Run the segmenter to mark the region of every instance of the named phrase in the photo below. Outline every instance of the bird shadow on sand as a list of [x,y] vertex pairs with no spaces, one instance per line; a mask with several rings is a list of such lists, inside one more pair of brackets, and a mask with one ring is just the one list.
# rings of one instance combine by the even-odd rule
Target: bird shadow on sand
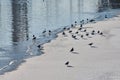
[[72,68],[75,66],[67,65],[67,67]]
[[77,52],[71,52],[74,54],[80,54]]
[[81,39],[88,40],[87,38],[83,38]]
[[90,36],[88,36],[88,38],[93,38]]
[[96,46],[89,46],[92,48],[99,48]]

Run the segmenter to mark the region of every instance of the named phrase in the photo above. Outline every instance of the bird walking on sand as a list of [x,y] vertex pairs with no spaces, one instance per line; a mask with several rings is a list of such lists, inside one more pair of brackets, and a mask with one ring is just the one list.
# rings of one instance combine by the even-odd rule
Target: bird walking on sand
[[89,36],[89,33],[86,33],[86,36]]
[[84,32],[88,31],[86,30],[85,28]]
[[94,44],[92,43],[87,44],[90,46],[91,46]]
[[102,31],[100,34],[101,35],[103,35]]
[[99,34],[100,32],[98,29],[97,33]]
[[92,32],[91,35],[94,35],[96,33]]
[[63,32],[62,35],[65,35],[65,32]]
[[72,38],[77,39],[75,35],[72,35]]
[[74,48],[73,48],[69,51],[72,52],[74,51]]
[[69,33],[72,33],[72,30],[70,30]]
[[96,30],[92,30],[93,34],[95,31]]
[[80,33],[78,32],[78,31],[74,33],[76,34]]
[[70,30],[70,28],[67,28],[67,30]]
[[83,27],[82,23],[80,26],[81,27]]
[[80,30],[82,30],[82,28],[77,29]]
[[81,38],[83,38],[83,35],[81,35]]
[[68,61],[64,64],[68,66],[69,65],[69,61]]

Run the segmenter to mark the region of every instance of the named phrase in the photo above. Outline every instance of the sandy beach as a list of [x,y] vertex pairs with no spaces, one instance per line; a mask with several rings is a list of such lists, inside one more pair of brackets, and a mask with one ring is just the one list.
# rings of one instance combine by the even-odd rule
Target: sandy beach
[[[43,45],[44,49],[43,51],[44,53],[43,55],[31,58],[26,60],[26,62],[22,64],[15,70],[11,72],[5,73],[4,75],[0,75],[0,80],[120,80],[120,45],[119,47],[120,39],[120,34],[119,36],[120,30],[120,15],[116,16],[118,17],[115,17],[94,23],[89,23],[83,26],[83,29],[79,31],[78,30],[79,26],[75,27],[76,28],[71,28],[72,32],[73,33],[69,33],[69,29],[64,31],[66,35],[65,36],[60,33],[59,33],[57,38],[53,40],[49,43],[47,43]],[[96,32],[99,30],[100,30],[100,32],[103,32],[103,36]],[[75,39],[71,37],[73,34],[76,35],[77,39]],[[95,34],[93,35],[90,34],[92,31],[95,30]],[[69,62],[69,66],[65,65],[65,64],[68,60]],[[71,48],[74,48],[74,52],[70,52]],[[91,46],[87,44],[92,43],[94,44]],[[89,36],[86,36],[86,33],[90,33],[89,34]],[[74,33],[78,31],[78,32],[80,33],[76,34]],[[84,32],[83,30],[86,30],[88,31]],[[81,38],[81,35],[83,35],[83,38]]]

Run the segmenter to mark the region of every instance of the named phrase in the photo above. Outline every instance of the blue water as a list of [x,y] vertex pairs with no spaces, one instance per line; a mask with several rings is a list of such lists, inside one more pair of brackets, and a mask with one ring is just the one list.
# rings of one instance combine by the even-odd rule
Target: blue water
[[[34,56],[38,56],[42,54],[43,54],[43,52],[39,50],[38,51],[37,45],[46,43],[53,39],[57,37],[57,35],[56,34],[62,31],[64,27],[70,27],[71,24],[75,22],[75,21],[80,22],[80,20],[85,19],[85,22],[87,18],[91,19],[95,18],[96,20],[100,20],[104,19],[104,14],[108,14],[109,17],[113,17],[114,15],[118,14],[119,10],[109,10],[105,12],[98,13],[97,10],[97,0],[96,1],[94,0],[86,1],[88,0],[74,0],[74,3],[73,0],[43,0],[33,0],[0,0],[0,45],[0,74],[4,74],[5,72],[14,70],[22,63],[26,61],[24,59],[33,57]],[[50,36],[48,34],[45,36],[43,36],[42,32],[43,30],[47,30],[45,31],[51,30],[52,32]],[[32,40],[32,35],[35,35],[37,38],[36,42]],[[29,50],[29,47],[31,47],[31,50]],[[79,5],[78,2],[78,1],[80,1]]]

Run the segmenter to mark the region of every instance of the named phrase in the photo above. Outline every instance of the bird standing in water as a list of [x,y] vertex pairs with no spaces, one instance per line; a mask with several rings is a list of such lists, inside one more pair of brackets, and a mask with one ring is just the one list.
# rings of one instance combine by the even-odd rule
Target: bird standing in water
[[33,36],[33,40],[36,40],[36,38],[34,34]]

